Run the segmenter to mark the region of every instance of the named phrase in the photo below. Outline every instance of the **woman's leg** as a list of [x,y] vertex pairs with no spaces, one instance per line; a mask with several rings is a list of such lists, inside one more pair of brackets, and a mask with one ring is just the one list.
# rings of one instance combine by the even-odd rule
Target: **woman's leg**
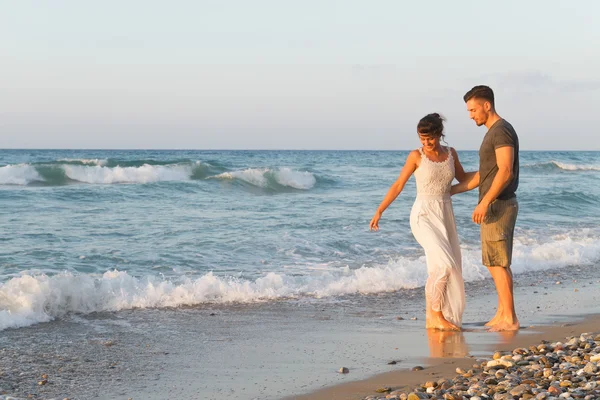
[[[411,228],[414,236],[425,251],[428,274],[428,279],[426,285],[426,328],[430,329],[453,330],[459,330],[458,326],[444,317],[445,308],[449,308],[447,288],[452,270],[457,262],[455,252],[448,234],[445,218],[446,211],[441,211],[436,205],[432,206],[416,202],[411,213]],[[460,325],[462,312],[462,308],[458,314],[454,312],[447,314]],[[460,264],[460,248],[457,260]]]
[[429,276],[426,285],[426,328],[429,329],[452,330],[460,330],[457,326],[448,321],[444,316],[442,312],[443,303],[445,300],[447,282],[450,274],[444,273],[438,276]]

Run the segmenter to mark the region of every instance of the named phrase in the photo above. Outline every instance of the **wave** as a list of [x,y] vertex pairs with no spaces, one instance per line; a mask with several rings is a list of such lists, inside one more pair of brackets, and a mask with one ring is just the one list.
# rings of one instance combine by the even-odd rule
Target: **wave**
[[303,190],[311,189],[316,183],[316,178],[312,173],[308,172],[296,171],[289,168],[281,168],[277,170],[267,169],[250,169],[223,173],[211,178],[230,180],[238,180],[257,187],[264,188],[269,188],[288,187]]
[[114,161],[106,160],[65,159],[55,163],[25,164],[6,165],[0,168],[0,185],[62,185],[74,183],[102,184],[143,183],[170,181],[180,181],[201,180],[210,178],[219,179],[236,179],[261,188],[279,189],[285,187],[304,190],[312,188],[316,182],[316,178],[312,173],[293,170],[289,168],[281,168],[276,170],[266,169],[250,169],[243,171],[224,172],[224,168],[200,161],[173,162],[153,164],[145,163],[137,165],[143,161],[130,161],[128,166],[111,166]]
[[89,167],[69,165],[65,165],[60,168],[64,169],[65,176],[74,181],[86,183],[97,184],[128,183],[144,183],[166,181],[178,181],[189,180],[192,174],[192,167],[188,165],[160,166],[145,165],[138,167],[103,167],[101,166]]
[[570,164],[552,160],[552,161],[529,164],[522,165],[522,169],[523,168],[538,170],[551,170],[574,171],[600,171],[600,165],[595,164],[591,165]]
[[[600,203],[600,199],[595,195],[580,191],[569,190],[553,191],[552,190],[544,194],[543,201],[548,207],[555,207],[571,211],[575,209],[582,211],[587,210],[591,210],[595,214],[597,209],[596,206]],[[594,206],[590,209],[589,206]]]
[[[116,159],[111,158],[101,159],[71,158],[63,158],[53,162],[43,162],[33,163],[33,165],[59,165],[66,164],[73,165],[96,166],[102,166],[111,168],[116,167],[140,167],[145,165],[158,166],[163,166],[187,164],[194,164],[199,162],[195,160],[186,158],[177,159],[159,160],[150,158],[146,159]],[[204,163],[204,164],[209,165],[219,170],[225,170],[225,169],[218,160],[211,160]]]
[[[210,273],[194,278],[187,277],[166,278],[155,276],[135,277],[124,271],[112,270],[101,275],[81,274],[65,272],[54,275],[23,273],[0,284],[0,330],[21,327],[52,320],[70,313],[85,313],[141,308],[160,308],[198,305],[208,303],[245,303],[304,297],[322,298],[353,294],[371,294],[423,287],[427,279],[425,257],[406,257],[400,256],[383,265],[366,266],[356,269],[338,268],[325,264],[304,266],[302,273],[293,265],[293,273],[286,274],[287,267],[277,272],[270,272],[254,280],[228,276],[218,276]],[[595,232],[583,230],[576,233],[569,233],[553,236],[543,243],[530,239],[515,243],[513,255],[513,270],[515,274],[520,274],[579,265],[594,265],[600,258],[600,242]],[[479,281],[489,277],[489,273],[480,263],[480,249],[465,246],[462,250],[463,260],[463,275],[466,281]]]
[[16,164],[14,165],[8,165],[0,167],[0,184],[5,185],[26,185],[35,182],[43,182],[44,180],[35,167],[29,164]]
[[196,164],[161,166],[143,165],[139,167],[109,167],[97,165],[92,166],[75,163],[64,163],[62,164],[41,164],[33,165],[29,164],[9,165],[0,168],[0,185],[29,185],[33,184],[56,185],[64,185],[70,183],[111,184],[116,183],[143,183],[179,180],[189,180],[196,176],[204,177],[211,166],[200,163]]
[[104,166],[108,163],[108,159],[79,159],[63,158],[65,159],[60,159],[56,162],[59,163],[63,163],[77,165],[95,165]]

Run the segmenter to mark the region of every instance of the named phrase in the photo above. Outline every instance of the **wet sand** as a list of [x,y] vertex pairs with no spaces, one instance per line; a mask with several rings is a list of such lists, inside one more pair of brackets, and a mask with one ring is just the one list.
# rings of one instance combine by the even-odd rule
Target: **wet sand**
[[[470,369],[476,361],[473,357],[454,358],[445,356],[456,352],[457,341],[447,339],[461,334],[446,334],[436,333],[431,336],[432,348],[436,349],[433,355],[443,358],[430,358],[423,370],[417,371],[406,370],[389,372],[367,379],[334,386],[305,395],[289,397],[289,399],[302,400],[335,400],[339,399],[358,400],[370,395],[375,395],[378,388],[389,387],[393,390],[411,392],[413,388],[428,381],[436,381],[442,378],[453,379],[457,374],[455,369],[460,368],[466,370]],[[587,315],[577,322],[546,326],[536,328],[536,332],[530,334],[508,333],[504,335],[505,340],[489,346],[489,353],[487,358],[491,358],[494,351],[507,351],[539,344],[544,340],[552,342],[563,341],[570,336],[578,336],[583,333],[600,333],[600,315]]]
[[[429,333],[424,328],[424,303],[422,288],[404,294],[390,293],[373,296],[349,296],[331,301],[316,299],[305,301],[294,300],[247,305],[134,310],[84,315],[70,315],[49,323],[0,332],[0,392],[21,398],[118,399],[217,399],[230,398],[266,400],[288,398],[306,399],[363,398],[382,385],[400,388],[452,374],[457,367],[471,366],[478,357],[489,357],[495,350],[510,349],[542,340],[560,340],[565,336],[598,330],[599,319],[590,315],[600,313],[600,286],[595,269],[546,272],[542,275],[519,276],[515,290],[518,314],[523,327],[516,335],[484,332],[483,323],[493,314],[496,300],[492,282],[488,280],[468,285],[465,331],[457,334]],[[426,369],[415,373],[409,370],[417,364]],[[47,384],[39,385],[43,374],[48,375]],[[346,375],[336,372],[343,367],[350,369]]]

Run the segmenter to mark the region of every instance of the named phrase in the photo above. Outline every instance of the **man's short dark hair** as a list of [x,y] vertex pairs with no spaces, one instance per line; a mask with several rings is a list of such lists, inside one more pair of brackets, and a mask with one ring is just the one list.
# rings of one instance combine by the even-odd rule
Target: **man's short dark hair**
[[474,87],[465,94],[463,98],[466,104],[471,98],[476,98],[491,102],[490,103],[493,109],[494,107],[495,109],[494,94],[491,88],[487,86],[483,85],[479,85]]

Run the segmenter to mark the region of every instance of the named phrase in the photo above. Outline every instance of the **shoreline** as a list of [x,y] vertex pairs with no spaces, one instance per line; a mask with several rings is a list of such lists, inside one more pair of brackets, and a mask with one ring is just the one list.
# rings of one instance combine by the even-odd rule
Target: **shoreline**
[[[312,399],[322,393],[343,388],[347,392],[340,398],[361,399],[363,394],[374,395],[379,384],[396,388],[401,384],[414,386],[431,379],[453,374],[457,366],[470,367],[476,359],[487,357],[495,350],[510,348],[523,340],[531,343],[556,328],[570,335],[584,321],[600,313],[599,279],[594,269],[573,270],[521,276],[515,287],[519,319],[524,326],[515,336],[484,332],[483,324],[497,302],[491,279],[469,285],[463,330],[459,333],[429,333],[424,327],[424,300],[422,290],[364,296],[348,296],[331,301],[287,301],[257,304],[159,309],[142,309],[86,314],[71,314],[51,322],[2,331],[0,341],[0,388],[14,397],[89,399],[142,399],[149,400],[169,398],[209,399],[236,398],[257,400]],[[426,370],[416,373],[408,370],[417,365],[425,366]],[[48,384],[38,385],[42,375],[48,375]],[[337,372],[342,367],[349,367],[350,373],[341,374]],[[337,398],[327,394],[323,398]]]
[[469,356],[457,358],[428,358],[423,369],[418,371],[408,370],[393,371],[379,374],[369,378],[340,384],[315,391],[307,394],[286,397],[282,400],[362,400],[369,396],[386,395],[376,392],[377,388],[389,387],[392,391],[396,390],[410,393],[415,387],[423,384],[427,381],[436,381],[440,379],[451,379],[457,376],[456,368],[460,368],[466,371],[472,367],[476,360],[492,360],[494,352],[505,352],[540,344],[544,341],[554,342],[565,341],[568,336],[579,336],[585,333],[600,334],[600,313],[584,315],[574,315],[570,317],[579,318],[579,321],[535,327],[529,327],[520,330],[536,329],[528,335],[516,335],[502,343],[489,344],[489,355],[485,357],[477,357]]

